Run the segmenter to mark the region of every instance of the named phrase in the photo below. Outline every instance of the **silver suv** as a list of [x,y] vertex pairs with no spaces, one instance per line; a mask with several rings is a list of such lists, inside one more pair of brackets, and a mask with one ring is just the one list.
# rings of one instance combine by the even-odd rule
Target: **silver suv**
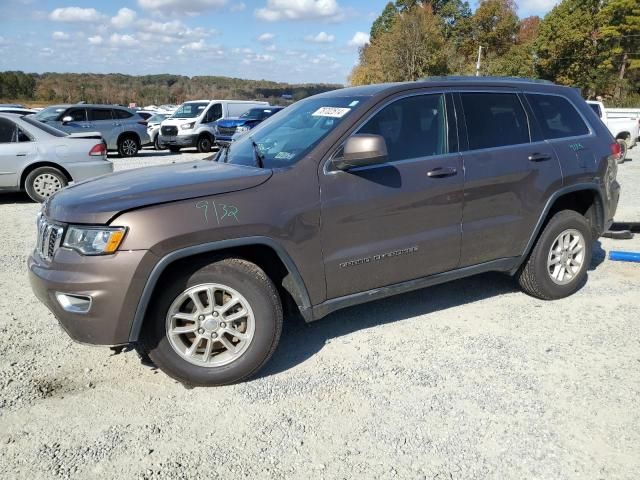
[[123,107],[107,105],[79,104],[66,104],[47,107],[35,115],[36,119],[62,130],[71,133],[94,131],[100,132],[107,145],[108,150],[117,151],[121,157],[136,156],[141,146],[149,143],[150,139],[147,133],[145,120],[132,110]]

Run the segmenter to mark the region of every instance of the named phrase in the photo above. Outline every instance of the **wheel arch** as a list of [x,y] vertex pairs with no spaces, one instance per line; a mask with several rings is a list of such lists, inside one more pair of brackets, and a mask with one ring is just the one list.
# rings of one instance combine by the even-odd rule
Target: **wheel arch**
[[287,293],[295,303],[306,321],[311,309],[309,294],[302,278],[295,264],[285,249],[272,239],[267,237],[249,237],[245,238],[225,240],[192,246],[174,251],[164,256],[154,267],[148,277],[136,309],[129,335],[129,342],[138,342],[147,314],[148,306],[156,291],[156,287],[173,271],[188,264],[194,264],[198,265],[212,261],[221,256],[234,256],[245,259],[254,263],[264,270],[267,275],[275,282],[281,296]]
[[553,215],[562,210],[574,210],[586,217],[591,226],[592,234],[594,239],[601,235],[604,229],[605,215],[602,193],[596,184],[577,184],[559,190],[552,195],[547,202],[532,234],[521,257],[521,260],[511,273],[514,274],[528,257],[544,228]]
[[120,133],[117,138],[116,144],[119,146],[120,141],[125,138],[131,137],[135,139],[139,147],[141,146],[141,142],[140,137],[135,131],[127,131]]
[[618,133],[615,138],[617,140],[626,140],[631,138],[631,133],[626,131],[622,131]]
[[50,167],[54,168],[58,170],[65,175],[68,182],[74,181],[68,170],[59,164],[53,162],[45,161],[40,161],[27,165],[21,173],[19,186],[20,190],[24,190],[27,176],[34,170],[41,167]]

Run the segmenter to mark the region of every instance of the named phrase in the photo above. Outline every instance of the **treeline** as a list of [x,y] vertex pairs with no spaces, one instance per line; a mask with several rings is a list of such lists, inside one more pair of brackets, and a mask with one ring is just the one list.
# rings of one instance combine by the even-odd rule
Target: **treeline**
[[514,0],[481,0],[475,12],[471,12],[468,2],[460,0],[398,0],[388,3],[371,27],[371,42],[360,50],[360,61],[351,73],[350,82],[357,85],[382,82],[414,80],[428,76],[445,75],[471,75],[475,73],[479,47],[482,46],[480,74],[539,78],[581,88],[586,97],[604,96],[615,106],[640,106],[640,3],[636,0],[563,0],[542,19],[538,17],[518,18]]
[[40,74],[17,72],[0,72],[0,101],[21,101],[48,104],[84,101],[90,103],[125,104],[132,102],[142,105],[179,104],[186,100],[197,99],[227,98],[232,99],[264,99],[273,102],[283,102],[282,95],[290,95],[294,100],[341,87],[341,85],[323,84],[301,84],[297,85],[261,80],[252,80],[215,76],[205,76],[189,77],[169,74],[157,75],[135,76],[118,74],[92,74],[48,73]]

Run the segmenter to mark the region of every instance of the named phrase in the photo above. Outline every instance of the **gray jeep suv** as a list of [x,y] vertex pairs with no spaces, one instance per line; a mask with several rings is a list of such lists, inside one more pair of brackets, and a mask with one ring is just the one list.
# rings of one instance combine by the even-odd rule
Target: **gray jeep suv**
[[577,291],[586,279],[594,241],[612,223],[618,200],[617,166],[618,144],[575,90],[543,82],[485,78],[435,78],[426,81],[347,88],[310,97],[272,117],[210,159],[118,173],[67,188],[47,201],[38,222],[37,247],[27,262],[33,289],[75,341],[104,345],[132,344],[170,376],[190,385],[222,385],[247,379],[266,363],[277,346],[283,322],[283,304],[291,302],[310,323],[338,309],[483,272],[498,271],[514,276],[524,291],[543,300],[559,299]]
[[45,108],[33,117],[38,120],[70,133],[96,131],[101,134],[107,145],[108,150],[117,151],[121,157],[136,156],[141,146],[150,143],[150,139],[146,129],[146,121],[134,111],[123,107],[108,105],[74,104],[72,105],[56,105]]

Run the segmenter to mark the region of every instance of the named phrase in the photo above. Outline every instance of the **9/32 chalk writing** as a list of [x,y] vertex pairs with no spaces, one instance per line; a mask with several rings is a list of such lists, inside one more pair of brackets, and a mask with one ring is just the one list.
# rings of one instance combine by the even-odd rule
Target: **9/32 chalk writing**
[[[208,225],[209,221],[210,213],[214,213],[217,225],[219,225],[226,221],[234,221],[239,223],[239,210],[236,206],[228,204],[216,203],[215,201],[201,200],[195,204],[195,208],[202,210],[205,221]],[[210,212],[210,207],[212,208],[213,212]]]

